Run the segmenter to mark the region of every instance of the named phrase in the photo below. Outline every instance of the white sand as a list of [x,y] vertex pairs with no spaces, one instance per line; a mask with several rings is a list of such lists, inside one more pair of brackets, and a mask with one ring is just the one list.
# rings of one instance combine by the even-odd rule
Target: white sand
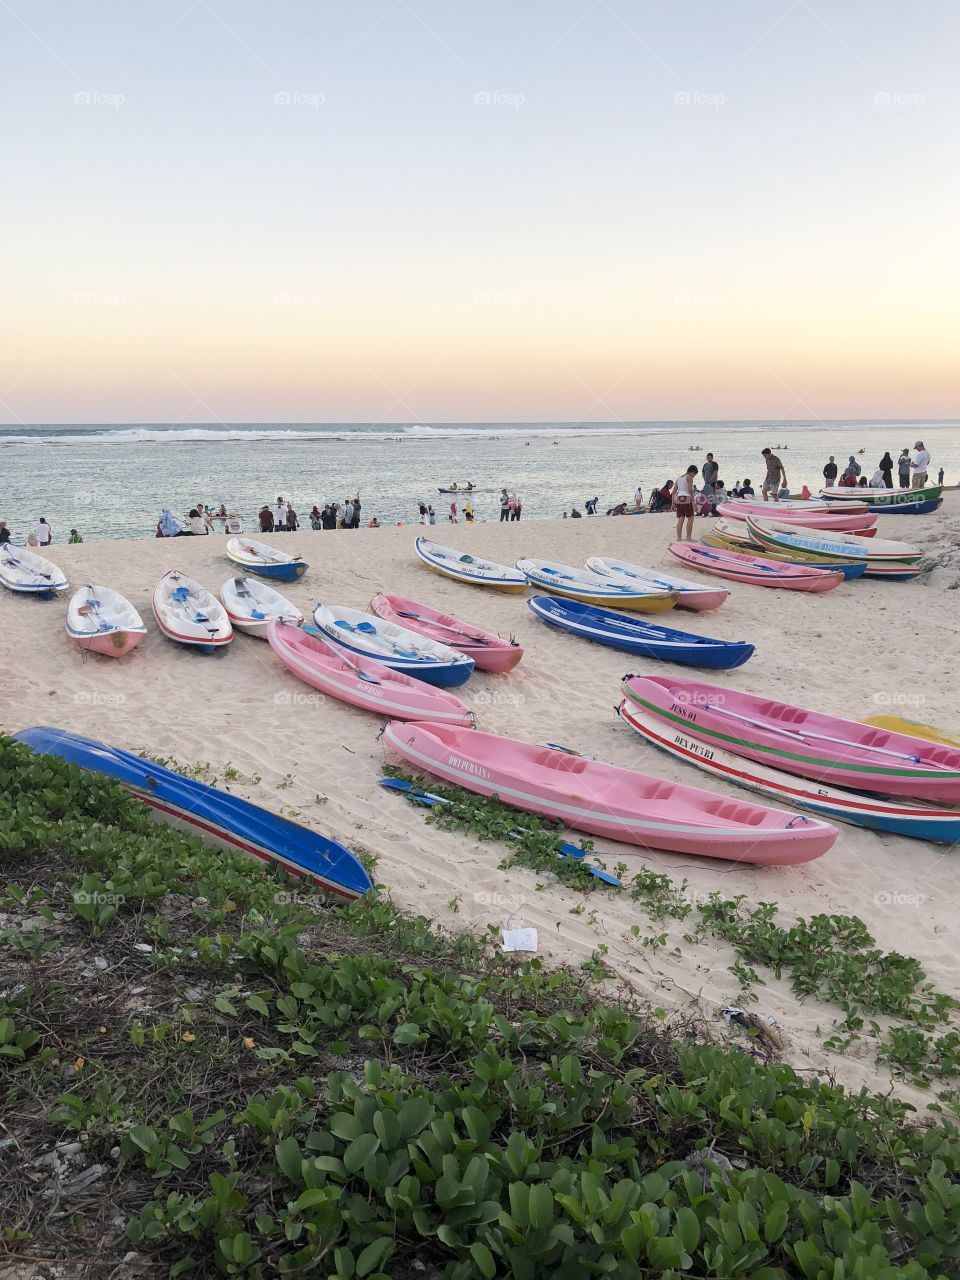
[[[738,996],[730,949],[722,944],[689,945],[681,939],[697,918],[671,928],[666,948],[643,948],[639,937],[661,932],[625,894],[601,891],[585,897],[521,870],[498,870],[504,850],[428,826],[423,812],[376,786],[384,754],[376,738],[381,723],[367,713],[318,696],[287,673],[264,642],[239,634],[226,652],[206,658],[160,637],[150,607],[153,586],[163,571],[176,565],[217,592],[231,572],[222,537],[55,545],[49,554],[76,586],[88,581],[118,588],[141,610],[151,634],[127,660],[84,658],[63,631],[66,596],[48,604],[0,591],[0,703],[5,731],[35,724],[57,725],[131,749],[211,763],[219,776],[229,763],[242,774],[231,788],[268,807],[297,812],[301,820],[379,857],[378,876],[401,906],[449,926],[529,925],[539,929],[541,955],[577,965],[603,944],[606,963],[653,1003],[671,1009],[697,1007],[710,1020]],[[682,629],[756,643],[754,659],[733,673],[703,673],[703,678],[856,719],[891,710],[957,735],[960,725],[956,654],[960,651],[960,566],[955,560],[923,581],[902,584],[858,581],[821,596],[733,585],[728,603],[710,615],[676,611],[661,620]],[[505,676],[477,674],[459,694],[478,711],[481,728],[540,742],[559,741],[586,753],[690,784],[726,788],[647,747],[613,714],[621,676],[629,670],[694,671],[642,661],[560,633],[535,620],[522,597],[506,596],[445,581],[419,564],[412,551],[416,527],[277,536],[275,545],[304,554],[312,566],[302,581],[280,588],[307,613],[318,600],[364,607],[378,589],[409,596],[518,639],[527,652],[517,671]],[[822,912],[858,914],[883,946],[917,956],[938,989],[958,994],[955,920],[960,858],[955,850],[842,826],[835,848],[816,862],[784,869],[742,868],[703,858],[657,854],[598,842],[610,870],[620,860],[688,878],[691,896],[704,897],[714,890],[780,904],[785,919]],[[592,553],[657,565],[673,535],[673,520],[657,517],[446,526],[427,531],[438,540],[509,563],[523,554],[580,564]],[[788,979],[759,987],[758,1013],[774,1015],[785,1036],[784,1058],[795,1066],[833,1071],[846,1085],[886,1086],[866,1040],[840,1057],[821,1048],[838,1010],[791,996]],[[912,540],[943,554],[960,541],[960,500],[954,494],[935,517],[881,517],[878,536]]]

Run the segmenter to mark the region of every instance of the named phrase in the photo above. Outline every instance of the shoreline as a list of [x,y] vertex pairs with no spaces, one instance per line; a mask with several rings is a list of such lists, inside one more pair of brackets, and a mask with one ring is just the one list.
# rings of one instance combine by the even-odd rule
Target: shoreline
[[[377,740],[381,720],[337,702],[321,700],[287,674],[263,642],[240,634],[226,652],[206,659],[160,637],[149,605],[153,586],[165,570],[178,566],[215,592],[234,571],[219,535],[203,539],[104,539],[46,549],[75,587],[90,581],[120,590],[143,614],[149,636],[128,659],[84,659],[62,629],[67,599],[45,602],[0,593],[0,687],[4,731],[43,723],[190,764],[209,761],[217,776],[237,770],[231,789],[277,812],[297,811],[301,822],[378,856],[377,877],[401,907],[426,915],[447,930],[505,924],[538,928],[544,963],[581,964],[605,945],[604,963],[643,997],[672,1011],[694,1007],[711,1019],[739,996],[726,948],[717,942],[689,950],[677,929],[663,949],[640,948],[631,927],[646,920],[626,895],[592,895],[589,914],[579,912],[581,894],[526,871],[499,871],[503,847],[438,830],[409,805],[376,786],[386,755]],[[612,714],[621,676],[629,670],[685,673],[681,668],[639,660],[556,632],[536,620],[521,597],[495,595],[438,577],[418,563],[411,546],[419,533],[510,564],[524,554],[579,564],[593,553],[664,566],[674,521],[522,519],[520,523],[387,527],[329,545],[313,530],[262,539],[306,556],[307,576],[281,590],[307,613],[318,600],[364,608],[379,589],[407,596],[521,641],[526,656],[509,676],[475,675],[460,692],[485,730],[536,742],[559,741],[586,754],[734,797],[744,794],[643,746]],[[960,569],[953,557],[960,535],[960,502],[950,496],[934,516],[878,518],[878,536],[914,540],[947,562],[918,583],[852,582],[817,598],[732,584],[731,597],[716,613],[670,613],[665,624],[705,635],[756,643],[757,653],[744,667],[703,677],[856,720],[889,710],[954,732],[960,721],[960,689],[943,679],[941,655],[960,649],[960,621],[947,593]],[[960,865],[946,848],[842,826],[836,846],[823,857],[801,867],[760,869],[595,842],[609,870],[619,861],[686,881],[689,896],[746,894],[749,902],[777,901],[785,918],[835,912],[861,917],[881,947],[917,956],[935,987],[960,996],[951,941]],[[837,1055],[821,1045],[838,1010],[817,1000],[800,1001],[766,972],[755,1011],[774,1017],[785,1035],[784,1060],[801,1069],[833,1073],[849,1087],[887,1088],[890,1076],[876,1066],[866,1040]]]

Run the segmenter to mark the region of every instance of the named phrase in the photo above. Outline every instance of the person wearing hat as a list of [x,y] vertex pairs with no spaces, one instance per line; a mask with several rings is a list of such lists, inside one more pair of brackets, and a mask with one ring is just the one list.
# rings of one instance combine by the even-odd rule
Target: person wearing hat
[[76,528],[70,528],[70,535],[68,539],[68,544],[78,544],[83,542],[83,539]]
[[917,489],[924,488],[927,482],[930,459],[930,453],[925,448],[922,441],[915,442],[915,452],[910,464],[912,475],[912,488]]

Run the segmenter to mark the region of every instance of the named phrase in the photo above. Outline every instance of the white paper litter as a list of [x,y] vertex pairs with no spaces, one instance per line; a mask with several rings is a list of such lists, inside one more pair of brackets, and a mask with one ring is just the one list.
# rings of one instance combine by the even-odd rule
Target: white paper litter
[[501,930],[502,935],[504,952],[537,952],[538,940],[537,930],[532,927],[512,930]]

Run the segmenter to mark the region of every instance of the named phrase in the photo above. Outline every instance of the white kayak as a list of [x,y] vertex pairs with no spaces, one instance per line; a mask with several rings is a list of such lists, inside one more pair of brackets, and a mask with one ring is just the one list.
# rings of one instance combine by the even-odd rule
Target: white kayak
[[519,593],[526,590],[527,581],[524,575],[511,567],[477,557],[450,547],[439,545],[422,536],[416,539],[415,552],[422,562],[441,575],[466,584],[490,587],[508,593]]
[[216,597],[203,586],[176,570],[170,570],[157,584],[153,597],[153,610],[160,629],[170,639],[189,646],[200,648],[202,652],[209,653],[230,643],[233,638],[233,629],[224,607]]
[[233,577],[224,582],[220,591],[220,598],[233,627],[248,634],[267,640],[269,623],[276,618],[297,627],[301,626],[305,617],[298,608],[268,584],[253,577]]
[[293,581],[302,576],[308,567],[302,557],[285,552],[268,544],[259,542],[246,537],[236,537],[228,540],[225,549],[228,557],[248,572],[282,581]]
[[55,564],[32,551],[6,543],[0,546],[0,584],[14,592],[36,595],[47,598],[55,592],[67,589],[69,584],[64,574]]
[[68,605],[65,627],[68,635],[77,642],[82,650],[97,652],[105,656],[118,657],[128,653],[141,642],[146,634],[146,628],[139,613],[125,597],[108,587],[100,585],[88,585],[79,589],[71,598]]
[[642,567],[627,562],[601,557],[593,557],[586,560],[586,567],[596,574],[620,578],[639,584],[645,590],[676,592],[676,607],[696,611],[706,611],[719,607],[729,597],[730,591],[719,587],[709,587],[680,578],[668,573]]
[[465,682],[474,671],[474,660],[442,643],[374,615],[344,606],[329,606],[318,604],[314,612],[314,623],[322,637],[362,657],[371,658],[393,669],[440,687],[455,687]]

